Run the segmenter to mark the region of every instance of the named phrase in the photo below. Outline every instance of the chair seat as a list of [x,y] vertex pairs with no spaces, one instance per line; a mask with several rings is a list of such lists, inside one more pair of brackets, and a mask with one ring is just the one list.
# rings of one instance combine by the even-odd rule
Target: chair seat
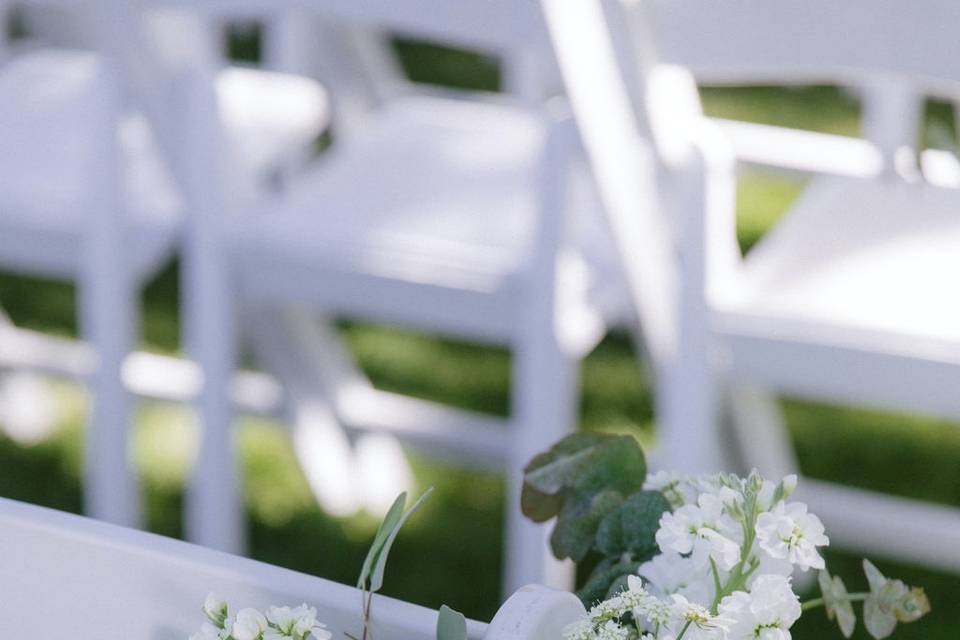
[[[0,68],[0,138],[4,151],[0,161],[0,262],[6,268],[56,277],[71,277],[78,263],[77,239],[97,204],[95,186],[109,168],[109,149],[95,125],[106,117],[104,76],[97,55],[88,52],[46,49],[22,54]],[[277,165],[290,148],[305,148],[322,130],[326,120],[326,100],[323,91],[313,83],[253,70],[229,69],[218,80],[218,91],[231,142],[236,140],[232,154],[251,180]],[[133,233],[135,267],[147,269],[166,257],[172,246],[181,210],[179,194],[143,115],[131,112],[121,120],[119,137],[124,183],[122,199]]]
[[804,339],[851,342],[867,347],[878,343],[906,346],[934,343],[960,350],[960,298],[957,294],[957,278],[960,273],[960,191],[906,183],[898,180],[880,181],[839,178],[816,179],[789,213],[746,258],[742,287],[718,303],[727,317],[758,321],[771,333]]
[[306,153],[329,123],[329,103],[327,95],[321,85],[309,79],[292,75],[240,67],[230,67],[219,71],[216,86],[222,119],[228,133],[233,157],[238,160],[246,174],[261,178],[289,158],[297,159],[297,154]]
[[[519,272],[530,255],[538,211],[538,163],[546,137],[546,123],[534,113],[507,105],[418,96],[395,100],[360,137],[333,151],[298,183],[283,202],[269,204],[270,215],[259,215],[251,224],[237,225],[238,240],[243,252],[262,251],[294,261],[305,261],[330,268],[443,286],[490,291],[503,286],[505,279]],[[578,218],[596,212],[596,206],[581,174],[572,209]]]

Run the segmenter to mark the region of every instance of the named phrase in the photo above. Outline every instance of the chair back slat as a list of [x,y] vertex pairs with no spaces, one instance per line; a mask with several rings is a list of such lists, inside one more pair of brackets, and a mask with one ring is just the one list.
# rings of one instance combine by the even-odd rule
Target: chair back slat
[[960,40],[956,35],[960,27],[960,6],[952,0],[926,0],[921,6],[905,0],[725,0],[719,3],[706,0],[645,0],[652,10],[660,53],[664,60],[689,66],[699,77],[716,82],[747,82],[796,83],[857,81],[865,76],[902,76],[912,78],[919,87],[929,90],[956,90],[960,85]]
[[619,37],[613,38],[602,3],[591,0],[543,0],[544,10],[566,89],[576,115],[577,126],[587,152],[602,202],[625,266],[632,299],[639,315],[644,341],[655,362],[664,362],[675,347],[674,315],[678,300],[677,279],[679,275],[673,234],[659,205],[657,194],[657,153],[650,136],[651,124],[645,113],[645,87],[646,67],[637,68],[638,78],[631,78],[622,65],[628,40]]

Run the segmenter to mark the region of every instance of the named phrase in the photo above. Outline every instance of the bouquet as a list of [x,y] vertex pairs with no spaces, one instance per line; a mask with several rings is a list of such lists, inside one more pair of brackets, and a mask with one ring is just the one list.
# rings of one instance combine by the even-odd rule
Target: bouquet
[[[557,517],[551,543],[555,555],[581,561],[592,551],[602,557],[579,594],[589,608],[586,617],[566,628],[564,640],[790,640],[790,628],[805,611],[822,607],[829,618],[836,620],[843,635],[850,638],[856,623],[853,603],[863,603],[863,621],[868,632],[878,640],[889,636],[899,622],[914,622],[931,609],[923,590],[886,577],[867,559],[863,564],[869,589],[851,594],[840,578],[829,574],[821,550],[830,543],[822,523],[802,502],[789,501],[798,481],[793,475],[774,483],[753,471],[746,479],[727,474],[687,476],[661,472],[647,476],[642,451],[631,437],[578,432],[537,457],[527,466],[522,504],[525,513],[537,522]],[[821,596],[802,602],[792,586],[793,574],[816,569]]]

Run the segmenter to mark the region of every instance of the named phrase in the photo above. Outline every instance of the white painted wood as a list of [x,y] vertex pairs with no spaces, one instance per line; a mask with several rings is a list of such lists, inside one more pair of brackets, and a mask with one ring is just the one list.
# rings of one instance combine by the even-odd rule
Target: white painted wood
[[[697,0],[684,0],[678,3],[656,0],[651,3],[651,21],[655,23],[660,56],[665,60],[689,66],[701,81],[713,84],[835,84],[850,87],[860,95],[863,107],[862,134],[881,154],[884,172],[917,173],[915,156],[924,94],[955,100],[958,88],[956,70],[945,62],[960,51],[947,26],[956,19],[955,6],[938,0],[925,6],[925,12],[912,12],[903,3],[891,3],[880,8],[860,0],[839,7],[826,1],[800,6],[785,0],[769,3],[744,0],[709,6]],[[831,165],[842,164],[833,147],[822,146],[819,150],[808,147],[802,161]],[[781,133],[769,128],[769,143],[754,148],[762,154],[765,146],[773,163],[789,155],[780,147]],[[751,34],[729,41],[729,34]]]
[[[955,390],[960,382],[960,314],[953,279],[960,270],[960,238],[956,227],[957,191],[917,182],[915,169],[900,164],[898,149],[916,136],[916,95],[907,90],[955,85],[955,69],[947,69],[936,52],[957,46],[950,33],[960,18],[944,4],[931,3],[936,21],[907,12],[904,5],[767,2],[605,2],[606,16],[598,3],[546,0],[548,20],[580,127],[611,218],[659,214],[676,220],[675,257],[661,253],[652,273],[675,272],[680,303],[663,307],[664,323],[678,334],[674,349],[649,349],[657,371],[658,417],[665,441],[657,461],[666,467],[715,472],[720,435],[718,380],[729,386],[734,416],[752,423],[740,425],[747,461],[777,474],[796,470],[772,392],[960,419]],[[728,81],[841,79],[874,92],[868,125],[872,145],[725,123],[718,130],[701,116],[695,95],[681,87],[681,73],[657,63],[659,54]],[[957,563],[957,510],[805,480],[807,499],[822,516],[835,542],[941,567]],[[722,130],[732,133],[748,161],[761,159],[761,133],[773,140],[797,140],[798,159],[779,163],[822,171],[828,166],[815,158],[817,150],[848,148],[845,176],[816,178],[799,201],[744,260],[734,246],[733,168]],[[615,166],[637,152],[611,144],[618,138],[654,154],[660,190],[654,206],[639,198],[621,201]],[[632,293],[661,301],[662,294],[638,276]],[[629,105],[638,123],[611,118],[611,105]],[[931,48],[890,46],[907,33],[914,43],[929,35]],[[943,168],[939,184],[951,183],[949,157],[932,155]],[[662,54],[648,46],[651,24],[666,44]],[[662,96],[670,96],[666,117],[659,112]],[[871,29],[849,31],[843,26],[851,21]],[[662,81],[675,85],[663,94]]]
[[[128,459],[128,439],[133,401],[127,391],[169,398],[188,397],[196,394],[196,373],[188,364],[143,354],[127,359],[137,339],[137,299],[145,280],[169,259],[179,235],[183,203],[178,182],[186,174],[171,151],[180,135],[176,85],[184,68],[204,60],[202,27],[165,12],[152,13],[145,32],[129,25],[126,5],[111,5],[108,0],[80,4],[50,0],[30,0],[28,18],[38,18],[38,41],[0,67],[0,145],[5,150],[0,165],[0,265],[10,271],[78,282],[80,324],[86,343],[73,345],[3,326],[0,361],[87,379],[92,393],[91,427],[88,431],[86,501],[91,514],[130,525],[139,520],[138,489]],[[228,68],[217,76],[216,91],[241,186],[261,183],[291,149],[311,142],[325,125],[328,108],[323,90],[307,79]],[[257,383],[248,406],[263,411],[276,402],[276,391]],[[43,37],[89,50],[42,47]],[[240,393],[250,391],[250,376],[245,376]],[[127,50],[123,41],[131,36],[136,47]]]
[[[317,618],[336,636],[360,633],[360,591],[353,587],[170,539],[0,498],[0,543],[6,551],[0,558],[0,612],[11,634],[35,634],[39,623],[46,635],[88,638],[139,640],[172,640],[193,634],[205,620],[200,607],[210,591],[227,601],[233,613],[246,606],[265,610],[271,605],[296,605],[304,603],[317,609]],[[582,604],[573,594],[530,584],[516,591],[503,605],[489,624],[467,619],[467,633],[470,640],[555,640],[565,626],[586,614]],[[382,640],[434,640],[438,611],[377,595],[371,609],[371,633]]]
[[[222,304],[227,297],[259,316],[245,328],[263,363],[284,385],[297,448],[308,451],[319,441],[341,444],[370,432],[387,432],[434,451],[469,458],[473,464],[507,465],[510,496],[507,567],[509,587],[547,579],[568,583],[569,565],[546,574],[542,529],[523,522],[516,506],[523,462],[573,427],[577,361],[597,342],[605,324],[592,298],[616,280],[601,271],[610,238],[599,240],[600,258],[588,254],[575,231],[584,216],[597,214],[589,177],[572,157],[579,153],[575,133],[555,106],[544,103],[537,57],[548,55],[537,5],[496,2],[473,5],[416,0],[408,3],[331,3],[312,8],[323,32],[335,35],[316,55],[344,56],[327,63],[336,115],[334,143],[324,158],[290,181],[287,197],[237,204],[221,195],[218,206],[196,206],[204,236],[216,249],[229,276],[227,292],[190,298],[198,305]],[[374,390],[354,369],[329,363],[343,360],[330,329],[301,331],[305,324],[288,325],[290,309],[321,318],[345,316],[512,348],[516,359],[511,417],[507,420],[456,411]],[[513,97],[397,86],[397,73],[381,58],[386,31],[488,50],[519,66],[509,77]],[[278,12],[312,9],[296,2],[270,3],[251,1],[235,6],[267,20]],[[325,481],[319,455],[302,456],[319,494]],[[200,11],[217,12],[223,5],[210,1],[192,4]],[[225,165],[212,162],[192,173],[208,176]],[[351,69],[362,69],[363,87],[349,82]],[[226,393],[223,382],[206,388],[209,393]],[[212,127],[194,126],[197,141]],[[207,424],[205,428],[223,434],[229,427]],[[360,125],[338,128],[353,116]],[[227,492],[230,481],[220,480],[217,490]],[[226,420],[227,414],[210,412],[210,419]],[[197,186],[218,184],[206,177]],[[186,324],[195,310],[186,306]],[[222,363],[223,354],[207,356]]]
[[[307,575],[161,537],[32,506],[0,499],[0,543],[6,551],[0,558],[0,611],[7,629],[14,634],[37,633],[39,623],[45,636],[137,640],[171,640],[184,638],[198,630],[204,619],[200,606],[211,590],[229,602],[235,613],[239,608],[306,603],[317,608],[319,618],[336,635],[359,632],[360,592],[354,588]],[[372,611],[373,635],[384,640],[434,640],[437,611],[376,595]],[[470,620],[467,627],[470,639],[540,638],[535,635],[502,635],[488,630],[488,625]],[[541,619],[542,603],[530,613],[530,620]],[[514,605],[504,609],[516,618]]]

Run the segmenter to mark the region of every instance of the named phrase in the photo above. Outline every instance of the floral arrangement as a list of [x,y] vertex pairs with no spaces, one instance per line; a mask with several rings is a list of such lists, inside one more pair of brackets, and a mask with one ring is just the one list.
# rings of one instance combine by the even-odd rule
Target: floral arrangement
[[[828,573],[821,551],[829,542],[822,523],[803,503],[788,501],[798,482],[794,475],[772,483],[753,471],[746,479],[728,474],[684,476],[662,472],[647,476],[642,451],[632,438],[580,432],[567,438],[533,460],[527,467],[522,505],[525,513],[538,522],[557,517],[551,544],[555,555],[581,561],[592,551],[602,557],[579,594],[589,608],[586,617],[565,629],[564,640],[790,640],[790,629],[804,611],[822,606],[849,639],[856,624],[853,602],[862,602],[865,629],[877,640],[890,636],[898,622],[914,622],[931,609],[923,590],[886,577],[869,561],[863,561],[869,591],[850,594],[841,579]],[[821,597],[801,602],[792,584],[792,574],[817,569]]]
[[271,606],[265,614],[255,609],[247,608],[240,610],[233,619],[230,618],[227,603],[218,598],[214,593],[210,593],[204,602],[203,611],[207,618],[200,631],[190,636],[190,640],[307,640],[311,638],[318,640],[330,640],[333,634],[325,629],[325,625],[318,622],[316,616],[316,609],[303,604],[295,608]]

